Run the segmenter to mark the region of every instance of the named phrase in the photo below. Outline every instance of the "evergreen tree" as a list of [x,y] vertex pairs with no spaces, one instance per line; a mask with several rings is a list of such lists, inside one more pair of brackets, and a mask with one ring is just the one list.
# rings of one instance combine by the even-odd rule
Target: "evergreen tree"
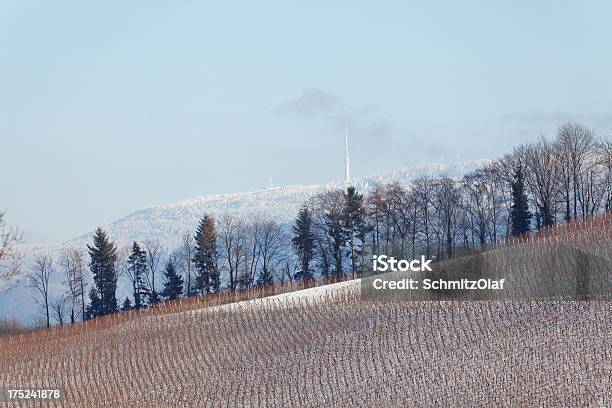
[[182,295],[183,291],[183,286],[184,282],[182,277],[177,273],[175,265],[173,260],[169,259],[166,264],[164,274],[166,280],[164,288],[161,293],[161,296],[168,300],[172,300],[177,299]]
[[118,308],[116,297],[117,278],[116,267],[115,265],[117,260],[116,245],[108,239],[107,235],[101,228],[97,228],[94,234],[93,241],[93,245],[87,245],[91,260],[89,266],[92,273],[95,288],[92,288],[90,295],[91,302],[89,307],[90,317],[94,317],[101,316],[116,312]]
[[550,227],[554,225],[555,223],[555,217],[554,210],[549,207],[548,205],[543,205],[545,206],[540,206],[540,211],[542,218],[542,222],[544,227]]
[[269,269],[265,270],[262,269],[259,274],[256,283],[256,285],[261,286],[268,286],[273,284],[274,282],[274,278],[271,271]]
[[193,259],[194,264],[197,271],[196,284],[202,294],[219,292],[219,274],[217,261],[218,257],[217,246],[217,236],[214,219],[210,216],[206,215],[200,221],[194,237],[195,241],[195,253]]
[[99,311],[101,307],[100,295],[96,289],[92,287],[89,292],[89,297],[90,301],[89,305],[87,305],[84,318],[87,320],[95,317],[99,315]]
[[161,299],[157,291],[148,291],[147,296],[148,296],[148,300],[150,305],[153,305],[160,302],[161,300]]
[[132,251],[127,261],[128,267],[127,266],[128,273],[132,281],[133,288],[134,306],[135,309],[141,309],[144,305],[144,299],[148,292],[148,288],[144,279],[148,267],[147,254],[135,240],[132,246]]
[[346,230],[346,234],[348,247],[348,254],[351,264],[352,279],[354,279],[357,268],[360,267],[358,259],[360,259],[362,254],[365,241],[366,230],[365,213],[365,209],[363,203],[363,195],[357,192],[354,186],[347,188],[345,195],[344,222]]
[[126,297],[123,303],[121,310],[124,311],[128,311],[132,309],[132,304],[130,299],[128,298],[130,297]]
[[347,233],[347,229],[345,225],[345,199],[343,191],[334,191],[326,195],[323,213],[323,220],[325,227],[326,238],[329,242],[329,247],[334,264],[333,273],[337,279],[341,279],[345,277],[343,260],[345,247],[348,240]]
[[511,231],[513,236],[520,236],[530,231],[530,224],[532,216],[529,210],[527,196],[525,192],[525,188],[522,169],[518,168],[515,175],[515,180],[511,183],[512,191],[511,222]]
[[300,209],[292,229],[294,234],[292,241],[300,262],[300,271],[296,274],[296,278],[305,281],[312,281],[314,277],[311,269],[310,264],[314,256],[314,251],[315,239],[313,229],[313,223],[312,214],[306,205]]

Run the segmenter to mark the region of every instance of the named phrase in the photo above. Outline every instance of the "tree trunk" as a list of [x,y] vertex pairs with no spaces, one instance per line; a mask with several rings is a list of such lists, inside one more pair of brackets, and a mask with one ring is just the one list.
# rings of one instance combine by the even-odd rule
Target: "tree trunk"
[[48,298],[49,297],[45,296],[45,301],[46,319],[46,325],[48,329],[50,326],[50,318],[49,311]]

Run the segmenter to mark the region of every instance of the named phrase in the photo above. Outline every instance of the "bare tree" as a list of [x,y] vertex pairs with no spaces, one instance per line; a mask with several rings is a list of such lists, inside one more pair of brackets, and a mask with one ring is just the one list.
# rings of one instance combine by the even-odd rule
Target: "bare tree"
[[526,180],[532,192],[536,206],[536,215],[537,227],[549,227],[555,223],[556,206],[559,188],[558,184],[560,167],[560,161],[554,145],[543,137],[539,142],[528,145],[526,149]]
[[498,168],[493,164],[486,164],[483,169],[489,211],[491,220],[489,232],[490,240],[494,243],[496,243],[499,237],[499,232],[503,223],[502,213],[504,208],[504,204],[506,204],[506,208],[509,212],[511,205],[510,194],[504,194],[504,181],[500,174],[498,174]]
[[376,184],[366,199],[366,203],[368,210],[368,217],[372,224],[372,245],[374,254],[379,255],[381,254],[381,240],[384,239],[389,223],[387,220],[387,207],[386,186],[380,184]]
[[5,212],[0,210],[0,279],[7,279],[18,274],[20,267],[20,260],[21,258],[15,248],[15,244],[21,242],[22,238],[22,233],[16,228],[7,226],[5,219]]
[[434,189],[435,181],[430,177],[421,177],[415,180],[411,188],[411,193],[415,200],[419,215],[418,219],[419,219],[421,226],[420,230],[421,230],[425,243],[425,254],[428,259],[431,255],[432,222],[434,193]]
[[462,191],[460,195],[460,199],[458,212],[457,219],[457,226],[459,230],[461,237],[461,243],[465,250],[469,252],[470,248],[475,248],[474,231],[474,225],[473,218],[468,209],[469,207],[468,200],[464,191]]
[[181,237],[181,244],[179,248],[179,256],[176,258],[181,260],[180,264],[184,274],[186,289],[186,297],[191,297],[194,293],[194,283],[193,268],[192,262],[194,253],[195,241],[191,231],[185,231]]
[[46,316],[46,326],[50,328],[50,319],[49,288],[50,278],[53,273],[53,259],[47,255],[36,255],[34,258],[34,264],[31,272],[29,276],[29,286],[37,292],[41,296],[43,305],[44,305]]
[[411,199],[406,189],[398,183],[393,183],[386,186],[385,191],[385,205],[382,210],[385,215],[391,222],[387,227],[389,230],[393,229],[393,235],[397,234],[399,237],[399,256],[405,257],[405,243],[415,221],[414,214],[415,203]]
[[436,181],[435,185],[433,205],[436,211],[441,232],[444,236],[444,241],[446,249],[446,254],[449,259],[453,256],[454,242],[456,223],[456,216],[458,211],[459,195],[459,191],[454,181],[446,176]]
[[[462,202],[465,206],[465,210],[469,213],[472,218],[475,225],[473,231],[477,234],[480,245],[484,245],[487,241],[487,237],[493,243],[497,242],[499,226],[501,219],[502,204],[507,197],[503,192],[504,188],[504,180],[500,175],[498,166],[494,164],[485,166],[463,177],[461,188],[466,199]],[[511,204],[506,204],[506,209],[508,212]]]
[[66,308],[69,301],[66,296],[62,295],[56,301],[51,304],[51,308],[53,312],[54,317],[59,324],[63,327]]
[[497,189],[505,217],[502,222],[505,226],[505,237],[507,240],[511,233],[511,219],[512,197],[512,191],[511,187],[515,177],[517,169],[524,169],[524,163],[517,159],[517,155],[513,152],[491,163],[491,172],[495,182],[496,189]]
[[260,252],[262,262],[262,266],[259,277],[258,282],[262,284],[269,284],[273,282],[274,272],[277,263],[282,254],[290,252],[290,250],[287,246],[288,238],[282,226],[272,219],[270,219],[263,222],[261,227]]
[[600,144],[599,149],[599,160],[603,168],[603,173],[601,183],[603,184],[604,194],[603,200],[604,206],[604,211],[608,212],[612,211],[612,143],[608,141],[605,141]]
[[148,240],[142,243],[147,254],[147,261],[148,265],[147,272],[145,275],[150,292],[151,300],[154,303],[158,301],[158,296],[155,287],[155,278],[159,265],[164,253],[164,249],[159,240]]
[[606,168],[596,153],[589,157],[583,167],[579,177],[580,181],[578,189],[578,199],[582,217],[592,216],[597,212],[606,195],[605,176]]
[[68,288],[68,301],[70,308],[70,322],[75,324],[77,312],[78,313],[77,309],[80,305],[82,315],[80,316],[85,317],[85,301],[84,296],[86,285],[84,274],[85,270],[85,262],[82,252],[74,248],[64,248],[60,255],[59,263],[63,270],[66,280],[66,284]]
[[246,265],[247,239],[247,235],[245,226],[242,220],[229,214],[225,214],[219,218],[219,223],[218,234],[221,245],[222,257],[227,266],[229,277],[229,287],[230,291],[234,291],[237,287],[243,260]]
[[296,279],[296,275],[299,269],[299,260],[293,253],[289,252],[284,255],[280,261],[280,267],[277,276],[277,281],[280,283],[284,283],[286,279],[287,281],[292,282]]
[[262,233],[264,221],[260,214],[256,214],[244,225],[247,236],[247,246],[245,268],[240,279],[241,286],[245,287],[249,287],[254,283],[261,258],[261,246],[260,241]]
[[466,206],[465,208],[475,222],[475,231],[478,237],[480,245],[484,245],[486,241],[486,233],[489,221],[488,203],[484,175],[482,171],[476,171],[465,176],[462,181],[463,192],[466,198],[465,202]]
[[[570,122],[561,127],[558,131],[558,147],[563,165],[560,170],[563,189],[565,193],[566,207],[566,212],[571,209],[569,205],[570,197],[570,188],[571,188],[573,207],[573,217],[578,218],[579,193],[582,180],[581,174],[588,159],[594,152],[596,148],[596,142],[594,134],[592,130],[578,123]],[[582,210],[582,216],[587,216]],[[566,218],[568,218],[570,214],[566,214]]]

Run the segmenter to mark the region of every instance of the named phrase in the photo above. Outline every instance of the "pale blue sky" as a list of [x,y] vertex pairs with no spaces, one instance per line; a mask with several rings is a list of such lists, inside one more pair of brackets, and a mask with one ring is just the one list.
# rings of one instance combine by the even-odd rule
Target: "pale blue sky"
[[0,207],[8,210],[9,221],[23,227],[30,242],[42,239],[69,239],[142,207],[210,193],[252,190],[265,186],[271,174],[276,185],[322,183],[342,177],[343,117],[351,121],[352,175],[359,177],[413,163],[495,157],[521,142],[553,133],[565,119],[581,120],[604,136],[612,135],[612,27],[612,3],[604,1],[357,2],[353,1],[266,2],[108,1],[0,1],[0,159],[4,175],[0,180]]

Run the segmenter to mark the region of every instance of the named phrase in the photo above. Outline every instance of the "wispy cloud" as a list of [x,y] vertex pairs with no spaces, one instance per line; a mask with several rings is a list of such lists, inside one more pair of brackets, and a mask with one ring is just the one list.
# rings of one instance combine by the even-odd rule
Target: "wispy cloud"
[[394,130],[393,124],[385,118],[381,117],[375,105],[358,106],[350,106],[343,98],[320,89],[314,88],[304,88],[297,98],[282,103],[274,110],[280,115],[297,117],[314,120],[322,120],[335,131],[343,129],[347,120],[351,135],[364,138],[377,143],[391,143]]
[[278,113],[306,117],[310,117],[325,116],[330,117],[345,113],[346,107],[344,101],[339,97],[322,90],[313,88],[305,88],[297,98],[292,100],[281,103],[277,109]]

